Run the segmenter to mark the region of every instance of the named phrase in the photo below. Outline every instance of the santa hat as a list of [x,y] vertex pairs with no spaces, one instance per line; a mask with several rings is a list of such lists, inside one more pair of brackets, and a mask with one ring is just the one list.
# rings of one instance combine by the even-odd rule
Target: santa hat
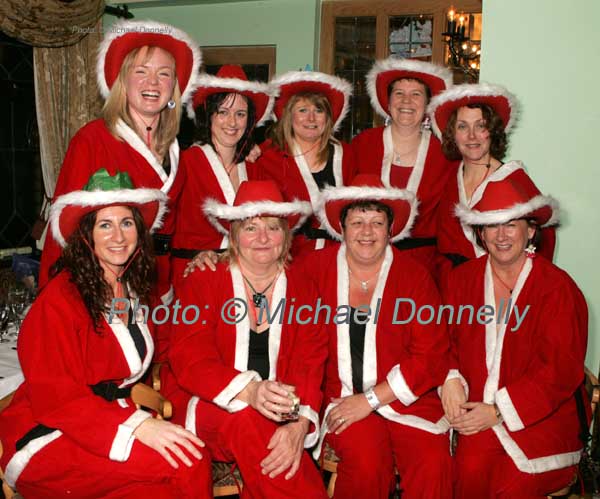
[[376,62],[366,76],[367,88],[373,109],[384,118],[389,118],[388,86],[393,82],[401,78],[418,79],[428,87],[432,96],[438,95],[452,85],[452,74],[450,70],[444,67],[422,61],[390,57]]
[[427,112],[432,121],[432,128],[437,137],[441,138],[451,114],[455,109],[472,104],[486,104],[492,107],[501,118],[503,122],[505,132],[509,132],[516,120],[518,108],[518,103],[516,97],[503,87],[497,85],[483,84],[464,84],[455,86],[432,99],[428,107]]
[[262,125],[269,117],[271,113],[273,105],[273,98],[268,84],[255,81],[249,81],[242,67],[238,65],[222,65],[216,75],[202,74],[196,80],[196,89],[193,95],[192,101],[187,103],[187,111],[189,119],[195,119],[195,114],[194,110],[199,106],[205,103],[208,96],[219,93],[239,93],[252,101],[255,108],[257,126]]
[[213,199],[206,200],[203,206],[203,210],[211,224],[221,233],[228,234],[232,221],[239,221],[260,216],[269,216],[287,219],[290,232],[300,227],[312,212],[311,206],[309,202],[297,200],[290,202],[285,202],[280,190],[272,179],[263,181],[245,181],[241,183],[232,206]]
[[275,90],[276,96],[274,108],[274,113],[277,119],[281,119],[282,114],[285,107],[290,98],[296,94],[303,92],[319,93],[324,95],[328,100],[332,110],[333,131],[337,131],[349,109],[349,103],[352,92],[352,86],[347,80],[334,76],[319,72],[305,71],[290,71],[279,76],[272,80],[271,83]]
[[559,224],[559,206],[558,201],[550,196],[542,195],[529,176],[522,169],[518,169],[508,175],[497,180],[492,180],[488,182],[478,202],[471,208],[463,204],[456,204],[455,213],[464,225],[489,225],[502,224],[517,219],[533,219],[540,227],[544,227]]
[[107,98],[114,83],[117,78],[124,60],[132,50],[146,46],[153,47],[159,47],[170,53],[175,60],[177,79],[181,94],[182,102],[186,102],[193,92],[195,78],[201,65],[201,52],[197,43],[192,40],[186,33],[170,25],[148,20],[144,21],[133,21],[121,20],[111,25],[99,47],[96,69],[97,81],[100,92],[103,97]]
[[343,240],[340,216],[345,206],[357,201],[378,201],[390,207],[394,215],[394,219],[390,231],[392,243],[408,237],[418,211],[417,207],[418,203],[413,192],[403,189],[384,187],[379,176],[368,174],[361,174],[356,176],[349,186],[337,187],[329,186],[322,190],[316,213],[324,228],[334,239]]

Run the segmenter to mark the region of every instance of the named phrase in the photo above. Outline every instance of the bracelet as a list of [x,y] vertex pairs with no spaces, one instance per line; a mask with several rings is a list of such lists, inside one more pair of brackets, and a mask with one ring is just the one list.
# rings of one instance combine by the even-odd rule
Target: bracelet
[[494,405],[495,413],[497,420],[497,424],[500,424],[504,422],[503,417],[497,405],[495,403]]
[[366,396],[367,401],[372,409],[374,411],[378,410],[381,406],[381,403],[374,391],[374,387],[370,388],[364,392],[365,398]]

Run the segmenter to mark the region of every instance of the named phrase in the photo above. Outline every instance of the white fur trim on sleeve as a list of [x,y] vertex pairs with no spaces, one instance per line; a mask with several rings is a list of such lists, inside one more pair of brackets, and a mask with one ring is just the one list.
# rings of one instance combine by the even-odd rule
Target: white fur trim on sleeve
[[388,383],[398,400],[399,400],[406,406],[408,406],[415,402],[418,398],[409,387],[400,369],[400,365],[396,364],[389,372],[386,378]]
[[509,430],[515,432],[523,429],[524,425],[515,408],[508,392],[506,388],[503,388],[497,392],[495,398],[496,404]]
[[447,89],[452,86],[452,74],[450,70],[444,67],[422,61],[407,59],[400,59],[391,57],[386,59],[376,61],[366,76],[367,89],[373,109],[381,116],[385,118],[389,117],[389,113],[381,107],[377,94],[376,85],[377,76],[382,73],[390,71],[403,71],[427,74],[443,80]]
[[261,381],[260,375],[255,371],[250,370],[241,373],[234,377],[230,382],[213,400],[215,404],[231,413],[240,411],[248,406],[246,403],[234,398],[252,381]]
[[152,417],[150,413],[140,410],[136,410],[130,417],[118,426],[117,432],[113,440],[109,454],[109,459],[120,462],[126,461],[129,457],[133,443],[135,438],[133,434],[137,427],[147,419]]
[[307,405],[300,405],[299,412],[299,416],[303,416],[313,423],[315,428],[313,432],[309,433],[305,436],[304,443],[304,448],[311,448],[318,442],[320,433],[320,425],[318,413],[309,406]]
[[[458,369],[450,369],[444,382],[454,379],[459,379],[463,387],[465,392],[466,398],[468,401],[469,393],[469,388],[468,384],[466,380],[459,371]],[[441,396],[442,386],[437,389],[438,396],[442,397]]]

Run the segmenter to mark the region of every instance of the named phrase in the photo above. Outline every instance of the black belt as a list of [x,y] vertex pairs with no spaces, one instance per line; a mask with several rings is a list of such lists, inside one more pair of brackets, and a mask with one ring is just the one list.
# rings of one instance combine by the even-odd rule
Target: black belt
[[[207,251],[199,249],[175,248],[171,248],[170,252],[173,257],[185,259],[189,260],[194,258],[198,253],[202,251]],[[215,249],[209,250],[217,253],[221,253],[225,251],[225,249],[218,248],[220,249]]]
[[453,267],[456,267],[468,261],[470,259],[460,254],[449,253],[445,253],[444,256],[451,261]]
[[299,233],[304,235],[307,238],[311,240],[322,239],[334,240],[331,236],[326,230],[310,227],[305,227],[300,229]]
[[397,249],[401,250],[405,250],[423,247],[430,246],[436,246],[437,242],[436,238],[407,238],[394,243],[393,244]]
[[154,233],[152,236],[155,256],[164,256],[170,253],[171,242],[172,236],[170,235]]
[[[118,384],[111,382],[101,382],[94,385],[90,385],[92,392],[110,402],[120,398],[128,398],[131,394],[131,387],[123,388],[118,388]],[[31,441],[35,439],[51,433],[57,429],[48,427],[42,424],[38,424],[30,430],[20,439],[16,443],[16,451],[20,450]]]

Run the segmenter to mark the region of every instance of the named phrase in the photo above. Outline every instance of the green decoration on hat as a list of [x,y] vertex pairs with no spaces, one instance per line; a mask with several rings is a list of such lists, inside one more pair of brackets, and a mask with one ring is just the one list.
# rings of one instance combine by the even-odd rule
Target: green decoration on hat
[[103,168],[96,171],[90,178],[87,183],[83,188],[84,191],[109,191],[127,189],[133,189],[134,187],[129,175],[127,172],[121,172],[117,171],[114,176],[111,176],[105,168]]

